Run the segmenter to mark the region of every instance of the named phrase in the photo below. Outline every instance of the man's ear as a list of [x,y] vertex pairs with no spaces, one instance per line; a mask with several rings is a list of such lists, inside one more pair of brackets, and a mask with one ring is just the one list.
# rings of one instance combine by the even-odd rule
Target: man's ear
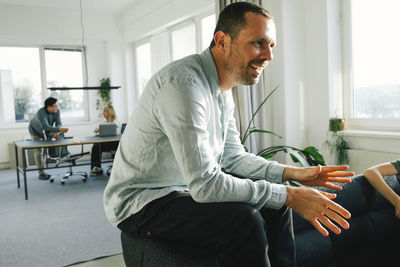
[[229,38],[229,36],[225,33],[221,31],[218,31],[214,36],[215,47],[218,49],[226,50],[225,49],[226,45]]

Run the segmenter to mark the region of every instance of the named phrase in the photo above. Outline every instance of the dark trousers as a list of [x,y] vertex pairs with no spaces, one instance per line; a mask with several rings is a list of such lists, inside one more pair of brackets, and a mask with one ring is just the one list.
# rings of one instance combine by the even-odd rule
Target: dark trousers
[[166,196],[151,202],[140,211],[122,222],[118,226],[120,230],[136,238],[152,238],[166,241],[180,251],[190,256],[197,257],[215,255],[218,259],[220,266],[249,266],[253,267],[276,266],[282,267],[287,266],[296,266],[294,238],[291,209],[284,207],[279,210],[275,210],[264,208],[258,210],[247,204],[235,202],[211,203],[196,203],[188,192],[173,192]]
[[105,152],[116,151],[118,147],[119,142],[117,141],[113,142],[97,143],[96,143],[92,146],[91,155],[91,168],[92,170],[94,166],[101,167],[101,156],[102,152]]

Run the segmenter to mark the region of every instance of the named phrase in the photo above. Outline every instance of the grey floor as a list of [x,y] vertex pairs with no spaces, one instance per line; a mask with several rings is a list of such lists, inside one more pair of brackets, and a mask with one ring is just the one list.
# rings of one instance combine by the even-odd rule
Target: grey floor
[[122,254],[118,254],[118,255],[111,256],[98,259],[95,260],[82,263],[75,264],[69,266],[80,267],[125,267],[125,265]]
[[[116,255],[105,257],[100,258],[93,260],[70,265],[67,266],[89,267],[125,267],[125,265],[122,254],[116,254]],[[8,177],[12,176],[12,179],[14,183],[15,171],[16,170],[10,169],[1,169],[0,172],[1,181],[5,180],[4,177]],[[33,191],[30,196],[33,200],[35,196]],[[22,188],[20,194],[22,200],[23,198],[23,193]],[[0,266],[4,266],[1,263],[1,259],[0,262]],[[54,170],[50,170],[50,172],[53,171],[54,173]],[[32,184],[31,187],[32,189]]]

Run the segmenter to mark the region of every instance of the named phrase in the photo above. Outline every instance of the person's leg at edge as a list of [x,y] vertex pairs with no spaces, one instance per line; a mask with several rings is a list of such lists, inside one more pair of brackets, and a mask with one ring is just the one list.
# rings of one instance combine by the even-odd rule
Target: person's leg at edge
[[[35,164],[38,169],[39,175],[39,177],[43,177],[45,174],[43,168],[43,156],[42,149],[40,148],[36,149],[33,149],[33,153]],[[31,139],[34,141],[37,141],[42,140],[41,138],[37,136],[31,135]]]
[[270,261],[272,266],[287,267],[296,267],[296,251],[294,233],[293,224],[292,209],[287,207],[288,206],[284,206],[278,210],[263,208],[260,211],[261,215],[264,219],[266,226],[266,232],[270,249],[268,253]]
[[142,238],[152,238],[166,241],[172,244],[176,244],[176,248],[188,255],[195,257],[216,255],[221,266],[244,266],[261,267],[270,266],[269,260],[267,256],[268,244],[264,227],[264,221],[259,211],[247,204],[241,203],[196,203],[188,193],[175,193],[179,195],[161,206],[162,199],[156,200],[147,205],[142,211],[130,217],[118,225],[121,230],[131,236]]
[[101,152],[100,144],[96,144],[98,143],[94,144],[93,144],[91,152],[91,170],[95,167],[101,167],[101,162],[100,164],[101,159],[101,155],[100,150]]

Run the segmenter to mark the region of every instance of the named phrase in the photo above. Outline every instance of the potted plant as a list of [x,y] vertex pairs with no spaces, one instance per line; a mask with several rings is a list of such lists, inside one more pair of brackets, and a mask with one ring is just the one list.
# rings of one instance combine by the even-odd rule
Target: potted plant
[[[325,161],[323,155],[313,146],[309,146],[303,149],[296,148],[291,146],[283,145],[278,145],[276,146],[268,147],[261,150],[256,154],[266,159],[272,158],[279,152],[289,153],[289,154],[294,163],[300,163],[303,167],[308,166],[325,165]],[[279,87],[277,86],[265,97],[256,110],[253,114],[247,127],[244,133],[241,138],[242,145],[244,145],[247,139],[251,134],[256,133],[271,134],[280,138],[283,138],[275,133],[271,131],[266,130],[257,128],[252,125],[255,117],[259,111],[266,102],[271,96]],[[247,152],[247,148],[245,147],[245,148]]]
[[[111,93],[110,89],[100,89],[99,91],[98,89],[98,95],[100,98],[101,99],[97,98],[96,103],[96,108],[99,112],[99,117],[101,117],[101,113],[104,107],[111,106],[112,106]],[[107,87],[109,88],[111,86],[111,82],[110,78],[104,78],[100,80],[100,86],[103,87]]]
[[337,117],[329,119],[329,132],[328,137],[324,144],[328,146],[330,150],[330,153],[335,155],[336,164],[341,165],[348,165],[349,161],[348,150],[351,149],[350,145],[343,135],[344,125],[344,119],[342,118]]

